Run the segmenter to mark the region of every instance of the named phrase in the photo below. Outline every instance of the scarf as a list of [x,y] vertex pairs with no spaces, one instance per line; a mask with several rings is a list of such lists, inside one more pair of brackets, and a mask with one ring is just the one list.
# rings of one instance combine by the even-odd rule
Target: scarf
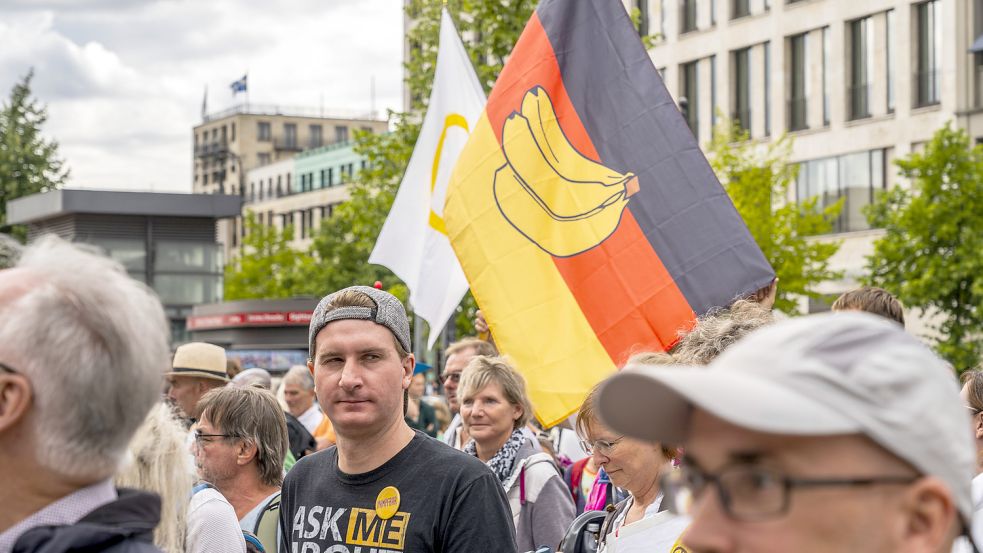
[[[526,439],[520,429],[516,429],[501,448],[486,464],[493,471],[500,482],[504,485],[511,475],[515,461],[516,455],[519,449]],[[475,440],[471,439],[465,447],[464,452],[470,455],[477,457],[477,452]]]

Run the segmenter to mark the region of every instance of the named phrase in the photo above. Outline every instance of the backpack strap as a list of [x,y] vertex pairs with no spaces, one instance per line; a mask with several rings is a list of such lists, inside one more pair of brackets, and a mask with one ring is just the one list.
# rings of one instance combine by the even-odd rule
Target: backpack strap
[[264,544],[267,551],[277,551],[277,534],[279,518],[280,504],[280,494],[278,493],[269,500],[258,517],[253,531],[260,541]]

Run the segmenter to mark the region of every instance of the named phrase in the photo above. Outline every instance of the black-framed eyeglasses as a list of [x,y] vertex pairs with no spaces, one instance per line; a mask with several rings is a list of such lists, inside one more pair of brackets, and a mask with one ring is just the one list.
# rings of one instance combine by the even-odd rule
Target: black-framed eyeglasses
[[611,452],[617,444],[623,440],[624,436],[623,436],[613,440],[594,440],[590,441],[586,440],[580,440],[580,444],[583,449],[588,455],[592,455],[596,451],[601,454],[605,455]]
[[763,466],[741,462],[725,466],[714,474],[704,471],[689,459],[685,459],[680,467],[663,475],[661,479],[662,488],[670,510],[679,514],[690,514],[694,505],[709,485],[713,485],[722,508],[728,516],[737,521],[750,522],[765,520],[782,516],[788,512],[791,500],[791,493],[794,489],[844,486],[849,487],[881,485],[904,485],[914,483],[921,476],[906,476],[894,475],[846,478],[804,478],[790,477],[777,470]]
[[449,381],[459,382],[461,377],[461,373],[457,372],[453,373],[449,373],[443,374],[440,377],[441,382],[445,384]]
[[232,438],[237,437],[229,434],[215,434],[203,433],[199,430],[194,430],[194,438],[197,443],[205,442],[209,442],[216,438]]
[[0,370],[2,370],[5,372],[12,374],[20,374],[20,372],[13,368],[1,362],[0,363]]

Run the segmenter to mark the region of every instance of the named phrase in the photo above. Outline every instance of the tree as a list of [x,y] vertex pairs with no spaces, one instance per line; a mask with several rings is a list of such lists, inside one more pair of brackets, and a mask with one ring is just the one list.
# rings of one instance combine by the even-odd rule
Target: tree
[[30,85],[33,77],[32,69],[13,88],[9,97],[0,110],[0,232],[7,232],[22,240],[26,236],[25,229],[7,224],[6,203],[12,199],[57,188],[67,181],[69,173],[62,160],[58,158],[58,143],[41,135],[41,128],[47,120],[47,109],[32,98]]
[[896,295],[906,307],[922,309],[942,316],[934,328],[939,334],[936,350],[960,371],[979,365],[983,346],[983,242],[983,146],[971,147],[969,134],[948,124],[934,134],[922,153],[915,153],[896,161],[900,176],[910,182],[911,187],[897,186],[882,193],[866,212],[871,225],[885,230],[885,235],[875,242],[873,254],[869,258],[867,284],[881,286]]
[[791,139],[784,137],[767,144],[755,144],[749,141],[749,134],[736,122],[725,120],[717,126],[708,148],[708,157],[715,172],[753,236],[780,279],[775,307],[789,314],[798,312],[794,296],[822,297],[813,288],[820,282],[841,277],[839,273],[829,268],[829,259],[839,249],[839,242],[821,242],[809,238],[831,232],[843,200],[821,210],[817,205],[818,197],[795,202],[789,201],[789,188],[795,180],[798,167],[788,162],[792,146]]
[[288,226],[281,231],[275,227],[262,224],[253,212],[247,212],[243,222],[245,231],[240,251],[240,256],[225,266],[224,289],[224,300],[264,298],[281,298],[294,296],[302,293],[302,283],[300,279],[309,260],[304,253],[290,247],[289,242],[294,233],[293,226]]
[[[386,268],[368,263],[368,258],[391,206],[416,141],[432,84],[438,46],[441,3],[428,0],[410,0],[405,9],[414,22],[408,31],[409,57],[404,65],[411,110],[405,113],[389,112],[392,132],[384,135],[355,132],[355,151],[366,158],[367,164],[350,188],[350,199],[337,207],[330,218],[321,224],[315,236],[310,252],[316,262],[309,265],[303,279],[306,283],[302,290],[313,295],[320,295],[345,286],[381,281],[384,287],[405,301],[409,295],[406,287]],[[447,5],[486,93],[490,91],[508,56],[535,7],[533,0],[503,0],[492,2],[481,0],[449,0]],[[456,322],[459,333],[473,333],[472,321],[476,305],[469,293],[462,302]]]

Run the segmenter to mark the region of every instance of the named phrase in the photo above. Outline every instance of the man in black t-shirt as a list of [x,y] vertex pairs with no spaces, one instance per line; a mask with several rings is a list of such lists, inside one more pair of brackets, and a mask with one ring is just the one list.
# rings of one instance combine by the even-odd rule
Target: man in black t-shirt
[[515,552],[513,521],[504,492],[494,474],[482,463],[410,428],[404,420],[406,395],[413,374],[414,358],[410,351],[409,325],[402,305],[393,295],[360,285],[324,297],[315,310],[310,325],[310,368],[315,379],[318,401],[337,433],[337,446],[301,459],[285,477],[281,499],[280,524],[282,550],[292,553],[338,553],[399,552],[416,553]]

